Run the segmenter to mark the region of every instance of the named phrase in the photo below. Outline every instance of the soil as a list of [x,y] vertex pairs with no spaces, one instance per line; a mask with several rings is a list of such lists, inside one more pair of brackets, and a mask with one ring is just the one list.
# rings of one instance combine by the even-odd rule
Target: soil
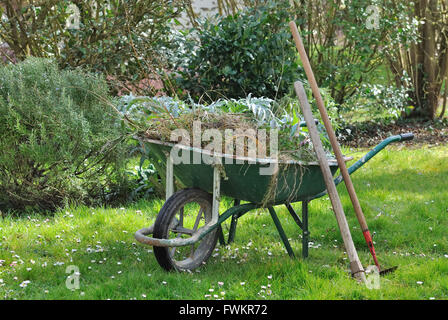
[[435,146],[448,144],[448,122],[446,118],[444,121],[437,120],[433,121],[404,120],[393,123],[385,124],[371,122],[348,125],[337,131],[338,139],[341,145],[354,148],[366,148],[374,146],[389,136],[411,132],[414,133],[415,138],[411,141],[404,142],[408,147],[426,145]]

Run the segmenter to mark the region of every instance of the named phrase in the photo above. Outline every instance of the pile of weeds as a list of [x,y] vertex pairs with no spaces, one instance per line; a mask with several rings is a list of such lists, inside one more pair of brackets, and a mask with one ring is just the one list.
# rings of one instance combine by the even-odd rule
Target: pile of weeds
[[[278,157],[283,160],[292,160],[308,162],[317,160],[313,148],[307,129],[295,111],[289,113],[275,104],[273,100],[265,98],[254,98],[250,96],[244,99],[221,100],[209,105],[204,105],[192,103],[188,104],[172,98],[128,97],[124,99],[121,109],[129,123],[136,129],[138,139],[149,139],[179,143],[192,146],[193,138],[193,128],[196,121],[200,122],[200,128],[202,133],[207,129],[215,129],[219,131],[224,140],[227,130],[232,130],[235,138],[242,133],[247,141],[254,140],[259,148],[264,148],[263,153],[270,155],[270,139],[272,130],[276,130],[278,134]],[[182,139],[177,132],[173,135],[176,130],[183,130],[188,133],[189,139]],[[260,129],[266,130],[265,139],[261,139],[258,133]],[[205,147],[212,141],[201,139],[201,147]],[[221,152],[225,153],[225,143],[223,143]],[[322,128],[320,128],[323,138],[326,139]],[[248,156],[246,144],[246,152],[245,156]]]

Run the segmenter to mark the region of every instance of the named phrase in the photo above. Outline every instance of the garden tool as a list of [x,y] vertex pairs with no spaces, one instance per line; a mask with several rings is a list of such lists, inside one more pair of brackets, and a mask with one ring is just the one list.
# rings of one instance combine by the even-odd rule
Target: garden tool
[[319,133],[317,129],[303,85],[299,80],[293,84],[300,103],[301,107],[316,154],[333,208],[345,247],[347,253],[350,261],[350,268],[353,276],[359,280],[366,282],[365,273],[356,251],[351,235],[350,231],[336,187],[328,162],[326,154],[323,148]]
[[345,163],[340,147],[333,129],[321,95],[313,72],[301,38],[295,22],[291,21],[289,25],[306,74],[320,113],[331,144],[338,163],[339,168],[348,192],[358,220],[360,224],[367,245],[380,274],[384,274],[394,271],[397,267],[381,270],[375,251],[372,238],[369,230],[352,182]]

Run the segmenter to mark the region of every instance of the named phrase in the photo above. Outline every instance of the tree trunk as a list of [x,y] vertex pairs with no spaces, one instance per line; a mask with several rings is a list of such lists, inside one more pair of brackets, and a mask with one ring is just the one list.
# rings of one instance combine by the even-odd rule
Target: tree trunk
[[445,114],[447,105],[448,91],[448,75],[445,79],[445,87],[443,99],[442,106],[442,110],[439,116],[440,119],[443,119]]
[[436,67],[437,67],[436,62],[436,40],[435,23],[436,25],[435,17],[437,9],[437,0],[426,0],[428,2],[425,12],[424,11],[425,19],[423,38],[424,62],[423,69],[425,76],[425,82],[423,99],[425,103],[421,106],[423,115],[428,117],[434,119],[438,105],[440,89],[438,83]]
[[424,23],[419,25],[418,30],[420,37],[420,41],[411,45],[406,49],[402,47],[397,49],[393,56],[388,57],[390,67],[395,77],[396,82],[403,84],[402,77],[405,72],[410,76],[413,89],[410,94],[414,108],[410,116],[422,117],[431,119],[435,118],[439,104],[443,80],[446,77],[448,65],[448,27],[447,0],[419,0],[414,2],[413,16]]

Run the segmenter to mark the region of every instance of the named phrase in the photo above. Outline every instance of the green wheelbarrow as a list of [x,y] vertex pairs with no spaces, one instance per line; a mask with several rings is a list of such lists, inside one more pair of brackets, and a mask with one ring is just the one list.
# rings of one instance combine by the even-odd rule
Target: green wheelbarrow
[[[159,212],[154,224],[135,233],[136,240],[143,244],[153,246],[155,256],[160,266],[167,270],[191,271],[205,263],[212,253],[218,241],[222,244],[226,243],[221,226],[224,221],[231,219],[227,243],[232,242],[235,237],[238,219],[255,208],[267,208],[289,255],[294,258],[294,253],[273,206],[284,205],[302,231],[302,257],[307,258],[309,243],[308,216],[308,204],[312,200],[326,195],[326,188],[318,162],[281,161],[272,159],[251,159],[245,158],[237,159],[233,156],[223,154],[213,155],[220,158],[219,165],[200,163],[174,163],[170,153],[175,146],[184,150],[192,159],[207,154],[207,150],[154,140],[139,138],[145,150],[166,169],[166,201]],[[395,142],[410,140],[415,136],[411,133],[388,137],[347,169],[350,174],[354,172],[389,144]],[[234,199],[234,205],[220,215],[219,210],[221,195]],[[272,175],[260,174],[262,169],[272,165],[274,161],[278,169],[274,180]],[[330,159],[329,164],[334,176],[339,167],[335,159]],[[301,218],[290,203],[301,202]],[[174,192],[175,179],[187,188]],[[342,183],[343,177],[339,176],[334,179],[336,184]],[[271,186],[275,179],[275,188]],[[346,158],[346,162],[352,159]]]

